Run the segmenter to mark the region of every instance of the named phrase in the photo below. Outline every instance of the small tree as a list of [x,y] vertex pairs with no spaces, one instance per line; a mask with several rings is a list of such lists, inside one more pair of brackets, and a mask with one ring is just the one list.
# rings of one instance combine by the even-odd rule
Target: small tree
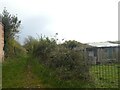
[[4,46],[5,56],[9,56],[8,55],[11,51],[10,52],[10,48],[12,48],[12,45],[14,47],[11,42],[12,41],[15,39],[17,33],[19,33],[19,29],[21,22],[22,21],[19,21],[17,16],[11,14],[5,9],[4,8],[2,15],[1,14],[2,20],[2,22],[4,26]]

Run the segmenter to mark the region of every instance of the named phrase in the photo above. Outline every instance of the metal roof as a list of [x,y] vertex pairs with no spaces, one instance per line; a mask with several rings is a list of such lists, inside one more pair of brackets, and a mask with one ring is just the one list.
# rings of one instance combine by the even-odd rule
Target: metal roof
[[93,43],[88,43],[88,45],[90,45],[94,47],[112,47],[119,46],[120,44],[116,44],[108,42],[97,42]]

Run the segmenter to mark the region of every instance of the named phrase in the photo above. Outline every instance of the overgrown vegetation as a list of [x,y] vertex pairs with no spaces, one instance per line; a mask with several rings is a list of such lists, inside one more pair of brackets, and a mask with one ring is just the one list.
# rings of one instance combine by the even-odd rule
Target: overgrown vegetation
[[[34,58],[37,58],[41,64],[45,65],[50,68],[53,68],[56,72],[56,73],[59,78],[59,79],[64,80],[72,80],[70,79],[76,80],[80,80],[91,81],[89,77],[90,77],[89,72],[89,66],[86,61],[84,56],[83,47],[81,49],[80,44],[80,43],[76,41],[66,41],[65,43],[61,44],[57,44],[55,39],[52,39],[52,40],[47,37],[44,37],[43,39],[42,35],[40,39],[38,39],[38,40],[32,37],[28,37],[28,40],[27,38],[24,46],[25,48],[26,46],[26,50],[27,48],[29,54],[33,55]],[[80,50],[76,50],[77,47]]]
[[[97,65],[93,66],[90,68],[90,72],[92,76],[95,81],[95,83],[89,83],[79,80],[61,80],[57,77],[56,76],[56,71],[53,69],[51,69],[42,64],[40,64],[38,60],[35,59],[30,56],[22,56],[22,57],[10,59],[6,60],[3,64],[3,80],[2,84],[3,88],[27,88],[25,87],[32,88],[67,88],[102,88],[118,88],[118,70],[119,66],[117,65]],[[92,84],[94,85],[91,85]]]
[[[92,82],[89,77],[89,66],[87,65],[86,64],[84,56],[82,51],[78,50],[75,49],[77,48],[81,48],[80,43],[76,41],[68,41],[62,44],[57,44],[56,39],[47,37],[42,37],[42,36],[38,39],[36,39],[30,36],[27,37],[25,41],[24,46],[21,46],[16,40],[16,36],[19,32],[19,29],[21,21],[18,20],[17,16],[12,15],[5,9],[4,11],[3,9],[2,20],[4,26],[5,38],[5,48],[4,46],[5,52],[5,61],[3,64],[3,74],[5,74],[5,76],[3,76],[3,86],[10,87],[14,84],[15,86],[17,83],[19,88],[20,86],[23,87],[24,87],[22,83],[22,85],[19,85],[21,83],[25,80],[26,73],[25,75],[24,70],[24,69],[29,72],[30,70],[30,73],[33,69],[33,74],[38,75],[39,75],[40,71],[39,69],[41,69],[40,66],[44,66],[44,69],[42,67],[42,71],[47,69],[49,73],[53,72],[53,82],[51,83],[60,82],[64,84],[62,86],[58,84],[54,86],[54,84],[51,84],[51,87],[61,87],[63,86],[70,87],[70,85],[76,86],[74,84],[74,83],[72,85],[71,80],[73,82],[81,82],[88,83]],[[36,71],[38,72],[34,73],[34,67],[33,67],[35,63],[32,64],[28,62],[34,62],[34,59],[36,63],[37,61],[37,65],[35,65],[39,68],[35,68]],[[62,82],[70,82],[71,84],[66,86],[66,84]],[[8,79],[8,77],[12,79],[13,83],[10,83],[10,79]],[[52,77],[46,76],[46,78],[50,78]],[[82,86],[78,84],[78,88]],[[42,76],[37,76],[40,77],[44,77]],[[29,57],[28,58],[24,58],[27,57]],[[31,58],[32,56],[32,59],[29,59]],[[13,76],[8,76],[11,75]]]
[[[16,39],[16,34],[18,34],[21,21],[19,21],[17,17],[7,12],[7,10],[4,10],[3,13],[2,18],[3,16],[3,22],[5,30],[5,60],[3,63],[3,70],[2,82],[3,88],[27,88],[25,87],[32,88],[93,88],[97,86],[102,88],[102,85],[98,85],[94,84],[96,83],[103,80],[104,79],[98,80],[102,76],[97,76],[101,73],[96,71],[102,67],[95,66],[91,67],[87,59],[86,54],[84,51],[85,47],[91,47],[83,44],[74,40],[65,41],[64,43],[60,44],[57,43],[57,39],[55,38],[51,38],[43,36],[37,39],[29,35],[27,39],[26,37],[23,47]],[[103,68],[105,71],[107,68],[105,65]],[[109,78],[106,76],[107,80],[112,78]],[[116,87],[116,80],[114,86]],[[106,73],[110,73],[108,72],[103,72]],[[115,71],[115,75],[117,75],[116,73]],[[58,35],[58,33],[55,34]],[[109,84],[112,85],[112,83]],[[105,87],[107,87],[106,84]]]

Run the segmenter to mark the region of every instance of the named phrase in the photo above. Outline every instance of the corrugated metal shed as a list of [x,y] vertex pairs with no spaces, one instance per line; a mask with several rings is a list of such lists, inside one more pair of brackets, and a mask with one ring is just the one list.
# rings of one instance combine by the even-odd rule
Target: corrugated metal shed
[[116,44],[108,42],[97,42],[93,43],[88,43],[88,45],[90,45],[94,47],[115,47],[120,46],[120,44]]

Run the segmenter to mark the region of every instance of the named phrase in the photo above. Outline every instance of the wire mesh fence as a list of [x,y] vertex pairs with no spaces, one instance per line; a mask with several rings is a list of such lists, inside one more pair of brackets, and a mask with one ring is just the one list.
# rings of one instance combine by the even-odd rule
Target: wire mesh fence
[[117,64],[106,64],[104,65],[92,65],[90,71],[93,81],[94,79],[95,84],[95,88],[118,88],[118,79],[119,81],[118,71],[119,65]]
[[[93,53],[91,48],[91,50],[90,51],[86,51],[85,55],[86,54],[87,55],[86,62],[89,63],[89,68],[90,66],[89,73],[90,71],[90,76],[94,83],[94,88],[119,88],[119,73],[120,69],[119,58],[118,59],[119,53],[117,52],[115,56],[114,54],[116,53],[112,52],[112,55],[114,55],[114,59],[113,60],[113,56],[108,55],[110,56],[110,59],[107,55],[107,53],[110,54],[107,52],[106,54],[102,52],[99,52],[99,53],[94,49]],[[110,51],[109,48],[108,50]],[[99,58],[99,63],[98,61]],[[102,49],[101,51],[103,51]]]

